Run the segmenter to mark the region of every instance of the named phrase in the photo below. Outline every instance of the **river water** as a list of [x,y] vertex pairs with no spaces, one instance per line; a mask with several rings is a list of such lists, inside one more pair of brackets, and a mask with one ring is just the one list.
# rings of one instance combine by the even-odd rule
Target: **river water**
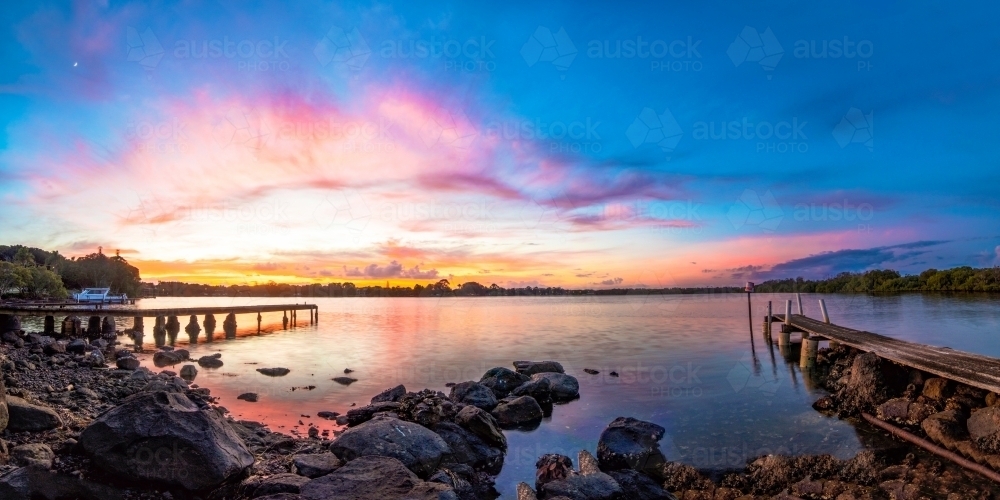
[[[220,323],[211,343],[202,332],[194,344],[182,330],[175,343],[190,350],[193,358],[221,352],[225,366],[215,370],[200,368],[195,383],[208,388],[235,417],[264,422],[276,431],[305,433],[310,422],[322,429],[337,430],[335,423],[315,417],[322,409],[344,413],[354,404],[361,406],[381,390],[402,383],[410,390],[429,388],[449,393],[445,383],[477,379],[492,366],[512,367],[513,360],[557,360],[580,381],[580,399],[554,408],[553,415],[533,431],[507,431],[509,450],[497,487],[506,499],[512,497],[517,481],[533,482],[535,461],[541,453],[561,453],[574,457],[581,448],[594,452],[602,429],[617,416],[630,416],[657,423],[668,429],[661,446],[668,458],[713,471],[741,468],[748,459],[767,453],[828,453],[848,459],[864,446],[852,424],[814,412],[810,404],[824,394],[798,366],[797,347],[785,355],[764,340],[761,329],[768,300],[774,302],[774,313],[783,313],[788,294],[753,294],[751,327],[746,294],[707,295],[465,298],[163,298],[140,300],[139,308],[246,305],[303,301],[319,305],[319,323],[310,326],[307,312],[301,312],[297,328],[282,329],[282,313],[263,314],[264,333],[258,335],[255,316],[241,314],[238,338],[225,339]],[[1000,309],[997,296],[904,295],[883,297],[803,294],[806,315],[820,317],[817,298],[825,298],[833,323],[905,339],[1000,357]],[[272,379],[254,371],[261,367],[288,367],[292,373]],[[331,380],[347,368],[358,382],[345,386]],[[253,404],[235,399],[242,392],[258,392],[260,401]],[[154,350],[150,319],[146,321],[146,351]],[[142,355],[143,363],[154,370],[149,353]],[[119,319],[122,328],[131,327],[131,319]],[[584,367],[601,371],[596,375],[585,374]]]

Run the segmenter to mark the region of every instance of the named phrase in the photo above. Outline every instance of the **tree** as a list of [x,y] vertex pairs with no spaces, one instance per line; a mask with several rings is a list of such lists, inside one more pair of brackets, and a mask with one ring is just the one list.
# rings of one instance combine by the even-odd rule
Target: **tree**
[[21,289],[23,295],[26,295],[31,298],[65,298],[68,294],[59,275],[52,271],[43,267],[33,266],[35,267],[25,268],[27,276]]
[[15,290],[19,290],[24,286],[25,280],[29,277],[26,268],[7,262],[0,262],[0,298],[7,294],[14,292]]

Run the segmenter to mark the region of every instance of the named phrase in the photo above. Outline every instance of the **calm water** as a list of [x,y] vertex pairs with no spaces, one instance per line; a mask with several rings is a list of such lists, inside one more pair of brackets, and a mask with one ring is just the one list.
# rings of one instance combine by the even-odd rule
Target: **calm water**
[[[381,390],[403,382],[410,391],[428,388],[449,392],[445,383],[479,379],[482,373],[493,366],[511,367],[512,360],[556,360],[581,381],[581,399],[554,408],[553,415],[532,432],[507,432],[510,448],[497,486],[505,498],[512,497],[517,481],[532,482],[535,460],[543,453],[558,452],[574,457],[579,449],[595,450],[600,431],[617,416],[630,416],[658,423],[668,430],[662,445],[667,457],[705,469],[720,470],[742,467],[747,459],[766,453],[831,453],[844,459],[853,456],[862,446],[851,424],[819,415],[809,405],[822,394],[798,365],[797,350],[785,356],[761,337],[761,324],[768,299],[774,301],[776,313],[784,312],[785,295],[754,294],[752,337],[745,294],[630,297],[405,299],[399,298],[306,299],[319,305],[319,323],[308,326],[308,313],[302,313],[298,328],[281,330],[281,313],[264,314],[265,333],[258,336],[253,315],[239,315],[240,331],[237,339],[225,339],[221,331],[222,315],[213,343],[201,336],[192,346],[183,330],[176,341],[197,356],[220,352],[226,365],[218,370],[200,369],[195,383],[209,388],[236,417],[266,422],[275,430],[304,432],[310,422],[334,431],[334,423],[314,417],[319,410],[347,411],[352,403],[361,406]],[[1000,357],[1000,309],[997,297],[959,297],[910,295],[889,297],[825,296],[833,322],[897,337]],[[227,298],[160,298],[141,301],[139,308],[287,303],[295,299]],[[290,375],[271,379],[255,372],[255,367],[290,367]],[[818,295],[803,295],[806,314],[819,318]],[[330,379],[342,374],[349,367],[357,382],[344,387]],[[243,392],[259,393],[258,404],[235,400]],[[147,351],[153,349],[151,319],[146,324]],[[600,375],[587,375],[584,368],[600,369]],[[131,320],[120,319],[122,328],[131,326]],[[147,353],[142,361],[155,370]],[[622,375],[617,378],[606,375],[612,369]]]

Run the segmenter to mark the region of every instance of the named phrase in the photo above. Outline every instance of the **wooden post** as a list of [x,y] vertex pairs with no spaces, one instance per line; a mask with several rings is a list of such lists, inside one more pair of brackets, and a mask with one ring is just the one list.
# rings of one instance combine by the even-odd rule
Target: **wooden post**
[[800,315],[804,315],[802,303],[801,294],[800,293],[796,293],[796,297],[798,310],[798,314]]
[[258,328],[257,333],[260,334],[261,332],[261,327],[262,317],[260,312],[258,312],[257,318]]
[[771,334],[772,312],[772,301],[768,301],[767,317],[766,322],[767,325],[766,332],[769,337]]
[[289,321],[288,315],[288,311],[284,311],[283,314],[283,319],[282,321],[283,325],[283,329],[287,330]]
[[811,367],[815,365],[817,355],[819,340],[815,339],[803,339],[801,348],[800,359],[800,367],[805,368]]
[[824,323],[829,324],[830,324],[830,320],[824,299],[819,299],[819,303]]
[[44,335],[55,335],[55,321],[54,316],[50,315],[46,315],[44,319]]
[[792,301],[790,300],[786,300],[786,310],[785,314],[784,323],[786,325],[790,325],[791,323],[791,317]]

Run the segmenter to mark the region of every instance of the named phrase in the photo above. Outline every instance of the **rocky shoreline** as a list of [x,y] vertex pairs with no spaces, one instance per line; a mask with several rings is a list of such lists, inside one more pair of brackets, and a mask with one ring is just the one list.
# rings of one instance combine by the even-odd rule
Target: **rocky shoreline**
[[[579,382],[556,361],[521,361],[488,370],[480,380],[455,383],[448,394],[430,390],[410,391],[400,385],[373,396],[369,405],[322,416],[347,426],[331,440],[314,431],[303,437],[273,432],[262,423],[232,419],[207,388],[189,382],[194,365],[220,365],[220,358],[189,360],[187,351],[164,349],[153,353],[158,366],[182,365],[179,376],[170,369],[155,373],[140,366],[131,349],[102,339],[58,339],[17,331],[4,332],[0,358],[3,385],[0,389],[0,498],[163,499],[323,499],[328,498],[497,499],[494,483],[508,450],[504,429],[530,429],[579,395]],[[997,485],[908,444],[871,432],[877,442],[849,461],[827,456],[765,456],[751,460],[744,469],[719,476],[667,460],[659,448],[663,427],[624,416],[610,422],[597,439],[596,456],[582,449],[575,459],[554,454],[538,457],[536,476],[518,485],[518,499],[715,499],[724,500],[778,498],[839,499],[995,498]],[[872,355],[840,347],[819,352],[816,375],[831,395],[816,402],[816,410],[852,420],[867,412],[994,469],[1000,464],[1000,405],[996,395],[895,365]]]

